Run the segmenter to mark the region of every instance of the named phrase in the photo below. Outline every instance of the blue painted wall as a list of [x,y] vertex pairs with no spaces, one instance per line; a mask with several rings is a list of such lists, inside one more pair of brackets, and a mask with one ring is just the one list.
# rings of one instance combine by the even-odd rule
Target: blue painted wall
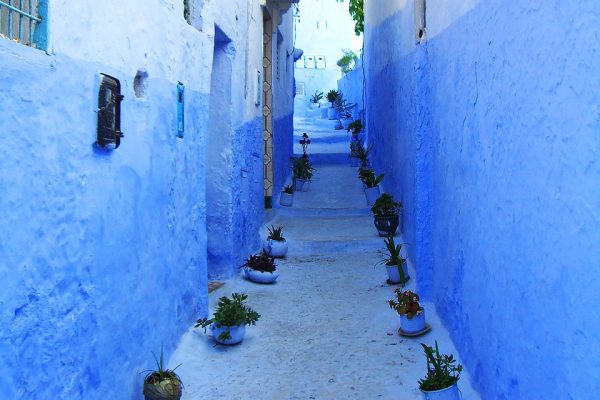
[[233,144],[234,149],[244,149],[244,151],[235,152],[233,162],[234,167],[233,214],[234,241],[233,252],[233,270],[235,271],[251,253],[255,252],[261,245],[258,232],[264,218],[263,162],[263,118],[259,117],[243,125],[234,131]]
[[274,133],[273,137],[274,153],[274,170],[273,203],[278,204],[280,195],[283,187],[291,182],[291,168],[290,159],[293,155],[293,114],[288,115],[274,120]]
[[[412,36],[412,10],[410,6],[367,28],[368,86],[369,131],[376,148],[376,165],[386,172],[385,188],[400,196],[405,205],[404,237],[417,268],[420,290],[435,303],[484,399],[591,399],[600,389],[596,376],[600,371],[600,316],[595,312],[600,278],[600,198],[598,194],[600,141],[600,58],[597,47],[600,32],[600,5],[597,1],[527,2],[510,3],[492,0],[480,2],[424,43],[409,50],[384,48],[382,42]],[[440,19],[445,10],[428,5],[428,20]]]
[[[0,275],[4,285],[0,295],[0,353],[1,399],[119,399],[141,394],[141,372],[154,366],[151,351],[159,352],[163,343],[168,355],[181,334],[200,313],[206,312],[206,232],[201,200],[204,196],[203,137],[206,124],[207,96],[188,87],[186,94],[186,138],[176,139],[176,82],[149,77],[147,99],[135,99],[132,86],[134,74],[61,55],[49,56],[36,50],[0,39],[2,66],[0,145]],[[106,72],[122,80],[124,95],[122,125],[125,136],[120,148],[111,153],[94,150],[97,100],[97,73]]]

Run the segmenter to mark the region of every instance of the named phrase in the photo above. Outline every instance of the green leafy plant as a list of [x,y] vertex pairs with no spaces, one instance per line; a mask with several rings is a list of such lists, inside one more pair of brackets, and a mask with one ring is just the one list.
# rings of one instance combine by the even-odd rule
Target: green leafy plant
[[363,129],[362,120],[358,119],[349,124],[348,127],[347,131],[351,133],[354,140],[355,139],[356,140]]
[[394,201],[393,196],[389,194],[385,193],[378,198],[374,204],[371,209],[372,213],[377,216],[384,216],[399,215],[399,213],[402,208],[402,203]]
[[277,241],[285,242],[287,240],[283,237],[282,232],[283,228],[282,226],[278,226],[270,225],[272,226],[267,228],[269,233],[268,238],[272,240]]
[[340,67],[343,73],[347,73],[352,71],[354,67],[356,61],[358,57],[352,50],[346,49],[342,49],[343,54],[337,61],[337,66]]
[[330,90],[327,94],[326,96],[328,101],[332,104],[332,107],[335,107],[335,103],[337,99],[339,94],[337,90]]
[[403,264],[407,261],[401,257],[401,252],[402,244],[395,244],[394,237],[393,235],[389,235],[384,241],[386,247],[387,253],[383,252],[380,252],[382,258],[382,262],[387,266],[397,266],[400,278],[400,283],[403,288],[408,279],[404,273]]
[[440,354],[437,342],[436,340],[434,348],[421,343],[427,359],[427,373],[426,377],[418,382],[421,390],[426,391],[435,391],[445,389],[457,383],[461,372],[462,372],[462,365],[456,365],[456,361],[452,354],[448,355],[444,355]]
[[[196,321],[195,328],[201,327],[205,328],[214,323],[218,327],[232,327],[242,325],[255,325],[261,315],[244,304],[248,296],[245,294],[233,293],[231,298],[224,296],[220,298],[217,308],[212,319],[203,318]],[[223,332],[218,336],[221,341],[232,339],[229,330]]]
[[[353,19],[355,23],[354,32],[358,36],[364,32],[364,0],[349,0],[349,12]],[[342,3],[345,1],[343,0],[336,0],[337,2]]]
[[323,99],[324,95],[324,93],[317,90],[311,97],[310,101],[313,103],[318,103]]
[[419,301],[419,295],[411,291],[403,291],[400,289],[395,289],[396,300],[389,300],[388,303],[390,307],[394,310],[400,315],[406,315],[407,319],[411,319],[417,315],[421,315],[424,309],[420,306]]
[[377,186],[384,178],[384,174],[380,174],[376,176],[374,170],[369,168],[360,168],[359,173],[359,177],[365,185],[369,188],[373,188]]
[[289,194],[293,194],[294,192],[294,190],[293,185],[286,185],[283,190],[284,193]]
[[263,251],[263,252],[259,253],[255,255],[250,255],[243,265],[244,266],[252,269],[256,271],[265,272],[275,272],[276,268],[276,265],[273,258]]
[[356,158],[359,160],[361,168],[366,168],[369,162],[368,159],[369,155],[372,150],[372,146],[366,147],[361,139],[358,141],[352,141],[350,144],[350,157]]
[[291,157],[292,164],[293,178],[298,179],[308,180],[310,182],[314,173],[315,169],[309,159],[307,155],[304,155],[300,157]]
[[181,389],[182,385],[180,377],[174,372],[181,364],[180,364],[172,370],[164,368],[163,351],[162,346],[159,359],[154,352],[153,354],[156,364],[156,370],[148,371],[148,373],[144,379],[144,386],[143,390],[145,396],[151,396],[169,398],[178,399],[181,395]]

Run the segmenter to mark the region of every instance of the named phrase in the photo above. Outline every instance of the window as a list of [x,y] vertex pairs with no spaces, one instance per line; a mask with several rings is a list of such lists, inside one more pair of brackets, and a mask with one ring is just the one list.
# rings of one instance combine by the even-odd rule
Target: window
[[121,103],[124,97],[121,94],[121,88],[119,80],[102,73],[98,99],[98,110],[97,139],[96,144],[100,147],[107,149],[115,149],[119,147],[123,134],[120,129],[121,109]]
[[47,50],[47,32],[48,26],[46,18],[48,7],[48,0],[0,0],[0,36],[33,47],[43,50]]
[[314,68],[316,67],[315,62],[315,58],[312,56],[307,56],[302,58],[304,58],[304,68]]
[[325,56],[315,56],[315,68],[320,69],[325,69],[326,67],[326,61]]

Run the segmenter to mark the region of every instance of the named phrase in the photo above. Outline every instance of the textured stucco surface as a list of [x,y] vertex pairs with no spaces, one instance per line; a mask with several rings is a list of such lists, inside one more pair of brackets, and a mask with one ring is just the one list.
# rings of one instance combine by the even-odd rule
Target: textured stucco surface
[[[197,316],[207,313],[207,247],[206,204],[206,149],[215,24],[231,39],[232,68],[231,79],[231,163],[232,241],[236,241],[235,261],[258,247],[258,232],[263,213],[262,172],[262,109],[254,103],[255,71],[262,68],[262,48],[262,21],[260,4],[236,0],[225,10],[213,1],[196,1],[194,27],[183,19],[183,2],[176,0],[133,1],[123,4],[114,0],[104,2],[59,0],[50,2],[50,43],[48,54],[0,38],[0,109],[0,140],[0,276],[4,282],[0,297],[0,397],[4,399],[102,399],[141,398],[142,371],[155,366],[151,352],[159,353],[162,345],[167,358],[181,334]],[[111,153],[95,149],[99,72],[119,78],[124,96],[121,128],[125,134],[121,147]],[[185,137],[176,139],[176,83],[185,83]],[[291,114],[291,61],[275,89],[286,108],[281,115]],[[145,96],[136,98],[132,82],[138,69],[148,75]],[[289,16],[283,46],[291,43]]]
[[[401,46],[397,54],[379,46],[383,38],[406,35],[412,28],[410,7],[367,29],[366,53],[369,59],[368,83],[369,127],[376,149],[376,164],[386,170],[386,182],[405,199],[405,241],[417,240],[417,248],[424,243],[432,257],[426,264],[416,263],[419,279],[430,300],[434,301],[483,397],[498,399],[558,398],[563,399],[588,398],[599,390],[597,379],[600,317],[594,313],[599,275],[600,207],[597,185],[599,179],[600,85],[598,43],[600,6],[596,1],[536,2],[521,3],[508,7],[501,1],[482,1],[462,16],[444,21],[448,27],[411,51]],[[418,202],[411,197],[426,199],[422,204],[431,211],[431,218],[419,227]],[[428,6],[428,18],[441,25],[445,10]],[[377,96],[386,86],[393,98],[379,101]],[[425,159],[423,175],[415,173]],[[426,135],[424,145],[419,146],[419,135]],[[412,233],[430,229],[425,237]]]
[[277,168],[274,169],[274,200],[278,201],[277,197],[285,185],[291,181],[291,167],[290,158],[293,154],[294,144],[294,120],[293,113],[274,121],[274,161]]
[[187,134],[183,140],[175,137],[176,83],[156,78],[149,78],[147,100],[135,100],[130,83],[134,78],[115,71],[124,80],[123,129],[126,136],[120,148],[111,153],[94,150],[95,130],[96,74],[106,66],[81,62],[59,55],[39,59],[54,65],[38,65],[27,60],[31,49],[12,47],[23,59],[8,55],[3,63],[3,86],[0,96],[2,108],[0,190],[0,247],[3,288],[0,298],[0,351],[3,355],[1,397],[11,399],[85,398],[90,399],[121,398],[140,388],[139,372],[151,366],[151,351],[159,351],[163,343],[167,352],[199,310],[206,310],[206,234],[203,213],[204,178],[201,154],[208,96],[191,90],[186,91]]

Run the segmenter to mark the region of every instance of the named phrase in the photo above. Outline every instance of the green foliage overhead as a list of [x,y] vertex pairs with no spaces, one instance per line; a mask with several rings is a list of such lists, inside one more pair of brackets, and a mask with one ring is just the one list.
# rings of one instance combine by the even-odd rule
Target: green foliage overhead
[[[349,0],[349,12],[353,19],[355,23],[355,27],[354,29],[357,36],[364,32],[364,0]],[[336,0],[337,2],[342,3],[345,1],[343,0]]]

